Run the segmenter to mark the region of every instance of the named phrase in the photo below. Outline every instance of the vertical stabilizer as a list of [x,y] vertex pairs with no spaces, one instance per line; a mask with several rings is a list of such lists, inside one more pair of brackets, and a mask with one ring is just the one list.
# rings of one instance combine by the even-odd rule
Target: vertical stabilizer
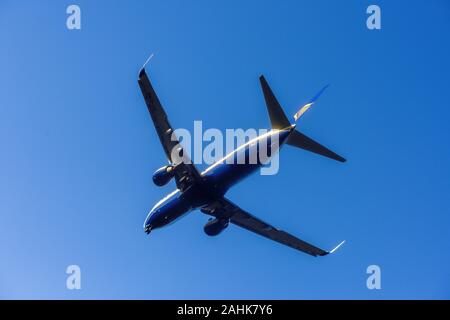
[[275,129],[283,129],[291,126],[291,124],[272,91],[264,77],[265,76],[260,76],[260,81],[263,92],[272,128]]

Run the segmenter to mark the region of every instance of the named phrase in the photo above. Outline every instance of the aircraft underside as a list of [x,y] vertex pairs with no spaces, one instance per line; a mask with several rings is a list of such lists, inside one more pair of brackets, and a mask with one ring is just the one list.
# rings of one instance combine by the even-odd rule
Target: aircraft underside
[[[228,189],[257,170],[277,153],[282,145],[286,144],[322,155],[341,162],[345,159],[296,130],[296,124],[291,124],[264,78],[260,79],[273,131],[254,139],[241,146],[221,160],[211,166],[203,172],[199,172],[188,156],[179,142],[164,110],[143,68],[140,72],[138,82],[161,143],[168,159],[170,164],[157,170],[152,178],[156,185],[161,186],[166,184],[172,179],[176,182],[177,189],[157,203],[152,209],[145,220],[144,227],[145,232],[149,233],[153,230],[168,225],[192,210],[199,209],[205,214],[211,217],[204,227],[204,231],[207,235],[214,236],[219,234],[231,224],[255,233],[267,238],[314,256],[323,256],[335,251],[343,242],[330,251],[325,251],[302,240],[265,222],[245,211],[225,197]],[[325,89],[325,86],[313,99],[302,107],[294,116],[295,122],[306,112]],[[264,146],[268,151],[265,155],[261,156],[260,150]]]

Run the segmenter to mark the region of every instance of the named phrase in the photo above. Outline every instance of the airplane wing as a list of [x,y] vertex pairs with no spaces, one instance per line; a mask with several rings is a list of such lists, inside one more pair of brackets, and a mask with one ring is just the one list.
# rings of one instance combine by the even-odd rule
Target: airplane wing
[[177,188],[183,191],[200,179],[200,175],[187,154],[183,149],[170,124],[167,116],[152,86],[146,73],[144,67],[140,72],[138,82],[145,100],[149,112],[153,121],[156,130],[167,157],[170,164],[174,166],[174,177],[176,182]]
[[204,213],[210,215],[216,218],[225,219],[229,219],[230,222],[238,226],[285,245],[314,256],[324,256],[337,250],[344,242],[341,243],[331,251],[326,251],[312,245],[286,232],[274,227],[267,223],[255,217],[249,213],[243,210],[225,198],[220,198],[200,210]]

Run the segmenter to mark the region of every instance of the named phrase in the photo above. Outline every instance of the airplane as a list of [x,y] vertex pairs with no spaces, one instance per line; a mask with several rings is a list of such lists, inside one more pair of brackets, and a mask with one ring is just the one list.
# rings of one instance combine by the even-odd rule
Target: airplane
[[[153,182],[158,186],[164,186],[173,178],[177,188],[154,205],[146,218],[144,225],[144,230],[148,235],[151,231],[172,223],[184,215],[197,209],[210,217],[204,228],[204,232],[209,236],[216,236],[226,229],[230,223],[313,256],[324,256],[336,251],[345,241],[343,241],[333,249],[329,251],[323,250],[269,224],[261,220],[242,209],[224,196],[228,190],[235,184],[256,171],[285,144],[300,148],[342,162],[347,160],[308,137],[296,129],[297,121],[315,102],[325,89],[325,87],[294,115],[294,123],[290,122],[284,112],[264,77],[260,76],[260,82],[264,96],[271,124],[272,130],[249,141],[240,146],[220,160],[214,163],[201,173],[192,162],[175,135],[167,116],[149,80],[144,64],[138,75],[138,83],[142,92],[147,107],[168,160],[169,164],[157,170],[153,176]],[[266,159],[256,157],[257,161],[252,163],[247,159],[255,159],[255,155],[262,146],[266,146],[268,150]],[[246,160],[238,163],[238,159]],[[235,161],[226,161],[231,159]]]

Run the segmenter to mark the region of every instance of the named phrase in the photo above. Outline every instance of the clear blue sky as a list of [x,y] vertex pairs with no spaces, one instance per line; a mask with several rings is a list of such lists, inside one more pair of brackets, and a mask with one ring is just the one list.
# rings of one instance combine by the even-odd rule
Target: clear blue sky
[[[450,3],[445,1],[162,1],[0,1],[0,262],[0,298],[302,298],[450,298],[450,125],[450,44]],[[332,85],[300,124],[303,131],[349,159],[344,165],[288,146],[282,151],[279,175],[267,176],[254,175],[231,190],[228,197],[248,211],[319,246],[329,249],[345,238],[348,242],[334,255],[316,259],[232,226],[216,238],[209,238],[202,232],[207,217],[196,211],[167,228],[147,236],[141,228],[148,210],[175,185],[158,188],[151,183],[152,172],[166,162],[136,81],[139,68],[151,52],[156,53],[148,71],[174,126],[191,129],[195,120],[203,120],[204,128],[267,128],[268,120],[257,77],[263,72],[289,115],[326,84]],[[382,9],[382,30],[372,32],[366,28],[366,7],[376,2]],[[82,9],[82,30],[70,32],[66,27],[66,7],[74,2]],[[67,265],[78,264],[82,271],[82,290],[72,291],[65,289]],[[374,263],[382,267],[382,290],[366,289],[366,267]]]

